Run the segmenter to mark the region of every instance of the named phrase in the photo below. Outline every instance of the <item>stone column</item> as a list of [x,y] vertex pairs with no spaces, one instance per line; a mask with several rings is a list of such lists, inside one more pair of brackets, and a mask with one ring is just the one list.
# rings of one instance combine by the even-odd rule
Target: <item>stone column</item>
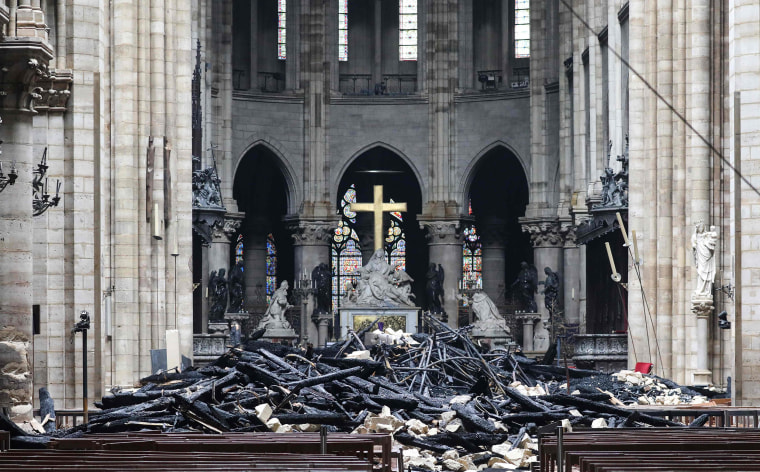
[[477,228],[481,234],[482,252],[482,272],[483,288],[487,295],[498,304],[502,294],[505,289],[505,271],[506,239],[506,221],[501,218],[496,217],[488,219],[482,223],[477,223]]
[[302,0],[292,0],[287,2],[286,19],[286,52],[287,56],[286,63],[286,79],[285,88],[291,90],[300,88],[300,62],[301,13],[301,6]]
[[373,61],[372,74],[373,86],[382,82],[382,4],[381,0],[374,0],[373,31],[374,35],[373,48]]
[[[312,270],[321,263],[330,264],[330,246],[333,230],[336,224],[330,222],[300,219],[287,222],[292,234],[294,245],[294,273],[297,277],[305,271],[310,279]],[[306,335],[309,342],[319,344],[319,334],[314,323],[308,323]],[[313,296],[309,296],[309,302],[307,306],[307,314],[312,312],[314,308]]]
[[512,26],[515,20],[509,21],[514,17],[510,13],[514,4],[514,0],[501,0],[501,56],[502,82],[502,87],[509,88],[512,75],[511,72],[511,66],[513,54],[512,39]]
[[259,48],[258,37],[258,0],[250,0],[250,46],[249,59],[250,63],[249,70],[249,89],[254,90],[258,90],[258,52]]
[[0,375],[0,406],[12,407],[11,416],[21,420],[30,420],[32,413],[32,367],[29,363],[31,359],[33,269],[32,259],[33,237],[31,184],[33,175],[32,114],[23,112],[3,112],[2,134],[4,139],[2,159],[4,165],[3,172],[7,175],[11,168],[11,159],[15,160],[18,177],[14,185],[8,185],[0,194],[0,279],[0,292],[2,296],[2,307],[0,311],[0,364],[4,366]]
[[440,220],[436,221],[420,221],[420,225],[426,232],[427,237],[430,263],[439,264],[443,267],[445,275],[443,286],[444,293],[443,304],[444,309],[448,316],[448,324],[453,328],[458,328],[458,319],[457,282],[462,276],[462,227],[459,220]]
[[47,40],[48,35],[44,12],[41,10],[40,0],[19,0],[16,12],[16,36],[33,37],[41,38]]
[[4,175],[11,170],[11,161],[15,161],[17,180],[0,193],[0,280],[0,363],[3,367],[0,371],[0,406],[10,407],[10,418],[18,420],[30,420],[32,415],[32,372],[31,359],[33,284],[34,280],[33,259],[32,183],[35,160],[33,145],[33,127],[34,97],[31,93],[37,80],[48,75],[45,68],[52,57],[52,51],[47,43],[33,42],[21,39],[6,49],[0,45],[0,62],[6,65],[3,76],[6,94],[2,103],[8,107],[19,106],[23,109],[3,110],[0,131],[3,141],[3,153],[0,157],[4,165]]
[[329,324],[332,318],[332,313],[328,316],[321,316],[317,318],[318,328],[318,346],[323,347],[326,343],[328,339],[328,330]]
[[474,70],[473,47],[473,0],[462,0],[458,2],[458,15],[459,41],[458,43],[460,63],[459,72],[459,87],[462,89],[473,89],[475,72]]
[[225,278],[229,276],[230,264],[230,249],[233,242],[233,238],[237,235],[243,219],[243,215],[239,213],[229,213],[225,216],[224,225],[220,228],[216,228],[212,234],[213,239],[208,248],[209,271],[217,271],[217,273],[223,268],[225,272]]
[[[269,232],[269,222],[263,219],[252,217],[246,219],[244,233],[244,274],[246,291],[245,304],[245,309],[250,312],[254,312],[266,303],[266,273],[267,239]],[[257,299],[260,294],[261,300]]]
[[[558,298],[561,304],[563,300],[562,281],[565,276],[562,272],[563,267],[563,238],[560,232],[560,226],[558,221],[549,219],[535,219],[521,218],[523,231],[529,233],[534,250],[534,264],[538,271],[539,283],[547,278],[543,270],[547,267],[556,272],[560,272],[560,284]],[[541,319],[536,328],[534,336],[534,351],[545,351],[552,341],[549,337],[549,330],[542,324],[549,321],[549,312],[545,306],[544,299],[540,292],[544,289],[544,285],[539,285],[539,294],[537,302],[539,312]]]
[[585,272],[582,268],[580,247],[577,245],[575,233],[576,227],[569,222],[562,222],[560,228],[564,241],[562,252],[563,263],[561,272],[562,288],[564,295],[563,309],[565,322],[572,325],[578,325],[580,322],[580,291],[581,287],[586,285],[581,281],[585,279]]
[[[690,87],[686,95],[686,116],[697,131],[703,136],[710,136],[711,130],[711,45],[711,2],[707,0],[690,1],[690,20],[686,27],[688,46],[686,56],[686,77]],[[712,223],[711,216],[714,205],[711,189],[713,178],[711,174],[711,151],[700,139],[686,139],[686,158],[689,181],[689,197],[692,228],[700,221],[704,223],[706,231]],[[705,385],[712,382],[712,375],[708,363],[708,354],[711,349],[711,342],[708,321],[713,309],[713,295],[711,291],[707,296],[695,292],[692,298],[692,312],[697,315],[696,326],[697,341],[692,344],[692,351],[685,353],[697,361],[693,375],[694,384]],[[692,280],[698,279],[697,267],[692,266]]]

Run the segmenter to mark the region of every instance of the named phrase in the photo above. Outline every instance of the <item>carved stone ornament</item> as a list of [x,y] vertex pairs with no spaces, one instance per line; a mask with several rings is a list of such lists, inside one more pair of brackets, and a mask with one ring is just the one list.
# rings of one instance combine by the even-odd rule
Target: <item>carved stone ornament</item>
[[35,105],[35,109],[40,112],[46,111],[51,112],[62,112],[66,111],[67,103],[71,95],[70,87],[73,82],[73,74],[71,70],[51,70],[49,74],[44,78],[37,81],[39,98],[36,99]]
[[560,230],[560,226],[557,220],[550,221],[530,220],[521,220],[522,230],[530,235],[531,243],[534,247],[557,247],[564,245],[564,237]]
[[461,243],[462,231],[462,225],[460,221],[456,220],[447,221],[446,219],[442,221],[420,221],[420,228],[425,230],[426,237],[429,244],[457,244]]
[[711,315],[714,309],[713,302],[712,298],[706,298],[692,297],[691,301],[692,305],[691,309],[692,313],[693,313],[699,317]]
[[329,245],[333,234],[333,226],[322,222],[294,222],[287,226],[291,231],[291,235],[295,245]]
[[570,222],[560,222],[560,233],[564,241],[564,247],[574,247],[578,245],[576,231],[578,227]]
[[221,233],[224,226],[224,219],[225,211],[223,208],[219,209],[197,209],[193,208],[193,231],[202,239],[202,243],[207,246],[213,241],[214,234]]
[[35,106],[43,97],[44,82],[50,78],[48,63],[53,56],[53,52],[48,42],[39,38],[7,37],[0,44],[0,108],[36,112]]

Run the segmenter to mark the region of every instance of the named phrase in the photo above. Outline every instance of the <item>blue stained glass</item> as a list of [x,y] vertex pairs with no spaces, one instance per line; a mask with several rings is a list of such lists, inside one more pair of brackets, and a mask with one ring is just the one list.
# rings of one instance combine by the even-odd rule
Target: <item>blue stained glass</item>
[[267,237],[266,245],[267,249],[266,264],[266,289],[267,303],[269,301],[276,288],[277,252],[273,236],[271,232]]
[[236,246],[235,251],[235,263],[242,263],[244,259],[244,251],[243,236],[241,233],[238,237]]
[[528,9],[529,9],[530,4],[530,0],[515,0],[515,10]]
[[515,42],[515,58],[525,58],[530,57],[530,40],[519,40]]

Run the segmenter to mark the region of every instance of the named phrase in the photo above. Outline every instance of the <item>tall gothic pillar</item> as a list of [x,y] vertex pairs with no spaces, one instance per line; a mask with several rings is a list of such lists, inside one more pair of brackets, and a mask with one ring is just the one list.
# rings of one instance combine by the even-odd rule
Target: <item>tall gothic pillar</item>
[[[305,271],[310,279],[312,270],[322,262],[330,266],[330,246],[333,230],[338,223],[313,220],[300,219],[288,222],[288,226],[292,233],[294,245],[294,272],[297,276]],[[306,322],[306,334],[309,341],[316,345],[320,342],[318,328],[314,323]],[[309,296],[307,307],[308,320],[314,308],[313,296]]]
[[580,322],[580,288],[585,285],[584,281],[585,277],[585,259],[581,257],[581,250],[576,241],[576,237],[575,233],[576,227],[568,222],[562,222],[560,229],[564,242],[562,250],[563,263],[561,272],[562,288],[564,295],[563,309],[565,322],[570,325],[578,325]]
[[1,102],[3,123],[0,128],[4,142],[2,159],[6,176],[11,169],[11,161],[15,161],[18,177],[13,186],[8,185],[0,194],[0,285],[2,304],[0,311],[0,363],[3,367],[0,373],[0,403],[11,406],[11,416],[20,420],[30,420],[32,413],[32,367],[29,363],[31,359],[32,322],[33,258],[32,188],[34,157],[33,148],[33,125],[34,99],[31,92],[37,79],[46,75],[43,67],[52,57],[52,52],[46,43],[21,40],[11,45],[9,51],[0,44],[0,63],[7,65],[3,75],[6,93]]
[[[559,221],[546,219],[533,219],[523,218],[521,220],[523,231],[529,233],[534,250],[534,264],[538,271],[539,282],[545,281],[546,277],[544,270],[547,266],[553,271],[560,273],[560,283],[558,299],[562,304],[563,298],[563,280],[565,276],[563,272],[563,238],[560,232]],[[541,321],[537,324],[534,334],[534,351],[546,351],[551,343],[549,330],[544,325],[544,321],[549,321],[549,312],[545,305],[544,297],[540,294],[544,290],[544,285],[539,285],[539,296],[537,301],[538,311],[541,316]]]
[[477,225],[481,234],[482,252],[482,271],[483,289],[493,301],[500,299],[501,295],[505,288],[506,228],[506,221],[501,218],[490,218]]
[[32,131],[32,114],[20,112],[3,112],[2,134],[5,141],[2,155],[5,174],[11,169],[10,157],[15,160],[18,178],[13,186],[7,186],[0,194],[0,269],[0,290],[2,294],[2,306],[0,310],[0,362],[4,367],[0,375],[0,403],[12,406],[12,415],[27,420],[31,418],[32,384],[31,348],[32,332],[32,291],[33,275],[32,252],[33,248],[32,199],[31,187],[33,164]]
[[440,220],[438,221],[420,221],[420,225],[426,232],[427,237],[430,263],[439,264],[443,267],[445,275],[443,286],[444,295],[443,300],[443,307],[448,316],[448,324],[455,330],[458,326],[458,319],[457,282],[462,276],[462,231],[461,223],[457,220]]

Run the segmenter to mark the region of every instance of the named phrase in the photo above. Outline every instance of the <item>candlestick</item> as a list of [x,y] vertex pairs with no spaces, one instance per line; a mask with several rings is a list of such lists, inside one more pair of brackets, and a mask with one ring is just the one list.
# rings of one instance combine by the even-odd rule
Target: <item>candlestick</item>
[[605,242],[606,249],[608,256],[611,268],[613,274],[617,274],[617,272],[609,243],[610,242]]

